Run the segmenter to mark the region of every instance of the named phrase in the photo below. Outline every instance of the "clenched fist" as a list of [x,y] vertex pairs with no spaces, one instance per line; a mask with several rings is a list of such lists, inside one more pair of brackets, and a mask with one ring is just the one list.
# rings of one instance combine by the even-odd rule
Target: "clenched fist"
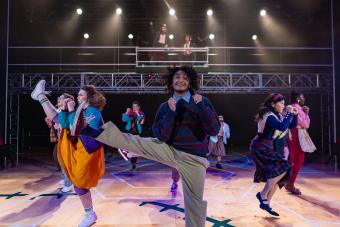
[[193,99],[196,104],[197,104],[202,101],[202,97],[203,99],[202,95],[198,94],[194,94],[196,95],[193,95]]
[[303,106],[302,109],[308,116],[310,109],[308,106]]
[[171,97],[170,99],[169,97],[168,104],[169,108],[173,111],[175,112],[176,110],[176,100],[175,99]]

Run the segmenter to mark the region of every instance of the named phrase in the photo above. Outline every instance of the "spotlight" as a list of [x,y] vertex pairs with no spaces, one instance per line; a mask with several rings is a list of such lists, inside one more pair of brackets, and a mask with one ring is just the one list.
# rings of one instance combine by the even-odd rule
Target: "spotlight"
[[175,11],[172,7],[169,11],[169,14],[173,16],[175,15]]
[[122,14],[122,9],[121,8],[117,8],[116,11],[116,12],[118,15]]
[[207,15],[210,16],[214,15],[213,14],[213,10],[212,9],[208,9],[207,11]]
[[209,39],[212,40],[216,37],[215,36],[212,32],[210,35],[209,33]]
[[87,33],[86,33],[82,36],[86,39],[90,38],[89,37],[89,34]]
[[258,38],[256,34],[254,34],[253,36],[252,34],[252,39],[254,40],[258,40],[256,39]]
[[172,34],[170,34],[169,37],[170,40],[174,39],[174,35]]
[[128,37],[130,40],[134,38],[133,34],[130,33],[128,36]]
[[81,8],[77,8],[76,13],[79,15],[81,15],[83,12]]
[[266,10],[262,9],[261,11],[260,9],[260,16],[264,17],[264,16],[268,15],[267,14]]

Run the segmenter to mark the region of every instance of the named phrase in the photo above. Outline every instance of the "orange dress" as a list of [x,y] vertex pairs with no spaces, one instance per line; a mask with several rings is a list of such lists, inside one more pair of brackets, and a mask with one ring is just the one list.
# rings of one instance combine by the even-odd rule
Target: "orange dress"
[[63,167],[67,176],[74,185],[79,188],[89,189],[93,187],[97,186],[99,180],[104,176],[105,170],[104,155],[104,151],[103,146],[91,154],[86,151],[79,137],[78,140],[75,144],[71,142],[67,135],[67,129],[63,129],[61,133],[60,138],[58,142],[58,151],[59,159],[60,163]]

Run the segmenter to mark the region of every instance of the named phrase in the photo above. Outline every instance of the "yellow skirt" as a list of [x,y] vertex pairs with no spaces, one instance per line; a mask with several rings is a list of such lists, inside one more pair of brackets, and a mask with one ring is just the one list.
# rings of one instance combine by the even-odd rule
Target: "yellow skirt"
[[97,186],[98,182],[104,175],[105,170],[104,157],[104,151],[103,146],[96,151],[90,154],[86,151],[80,139],[74,144],[71,142],[67,136],[67,130],[63,129],[61,133],[60,138],[58,142],[58,151],[59,161],[63,168],[67,176],[74,185],[79,188],[89,189],[93,187]]

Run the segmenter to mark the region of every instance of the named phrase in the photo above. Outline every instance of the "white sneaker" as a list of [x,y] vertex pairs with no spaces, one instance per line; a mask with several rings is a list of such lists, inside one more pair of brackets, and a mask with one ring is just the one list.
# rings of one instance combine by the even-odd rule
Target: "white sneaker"
[[93,211],[89,212],[87,212],[84,216],[84,217],[81,222],[78,226],[79,227],[88,227],[92,225],[96,222],[97,218],[96,213]]
[[70,186],[66,187],[68,186],[63,186],[63,188],[61,190],[62,193],[66,193],[71,191],[73,187],[73,185]]
[[125,161],[129,161],[130,159],[130,157],[128,155],[129,152],[122,149],[118,148],[118,153],[122,156]]
[[39,100],[38,97],[40,94],[44,94],[45,92],[45,87],[46,81],[44,80],[40,80],[36,85],[34,89],[31,94],[31,98],[35,100]]

